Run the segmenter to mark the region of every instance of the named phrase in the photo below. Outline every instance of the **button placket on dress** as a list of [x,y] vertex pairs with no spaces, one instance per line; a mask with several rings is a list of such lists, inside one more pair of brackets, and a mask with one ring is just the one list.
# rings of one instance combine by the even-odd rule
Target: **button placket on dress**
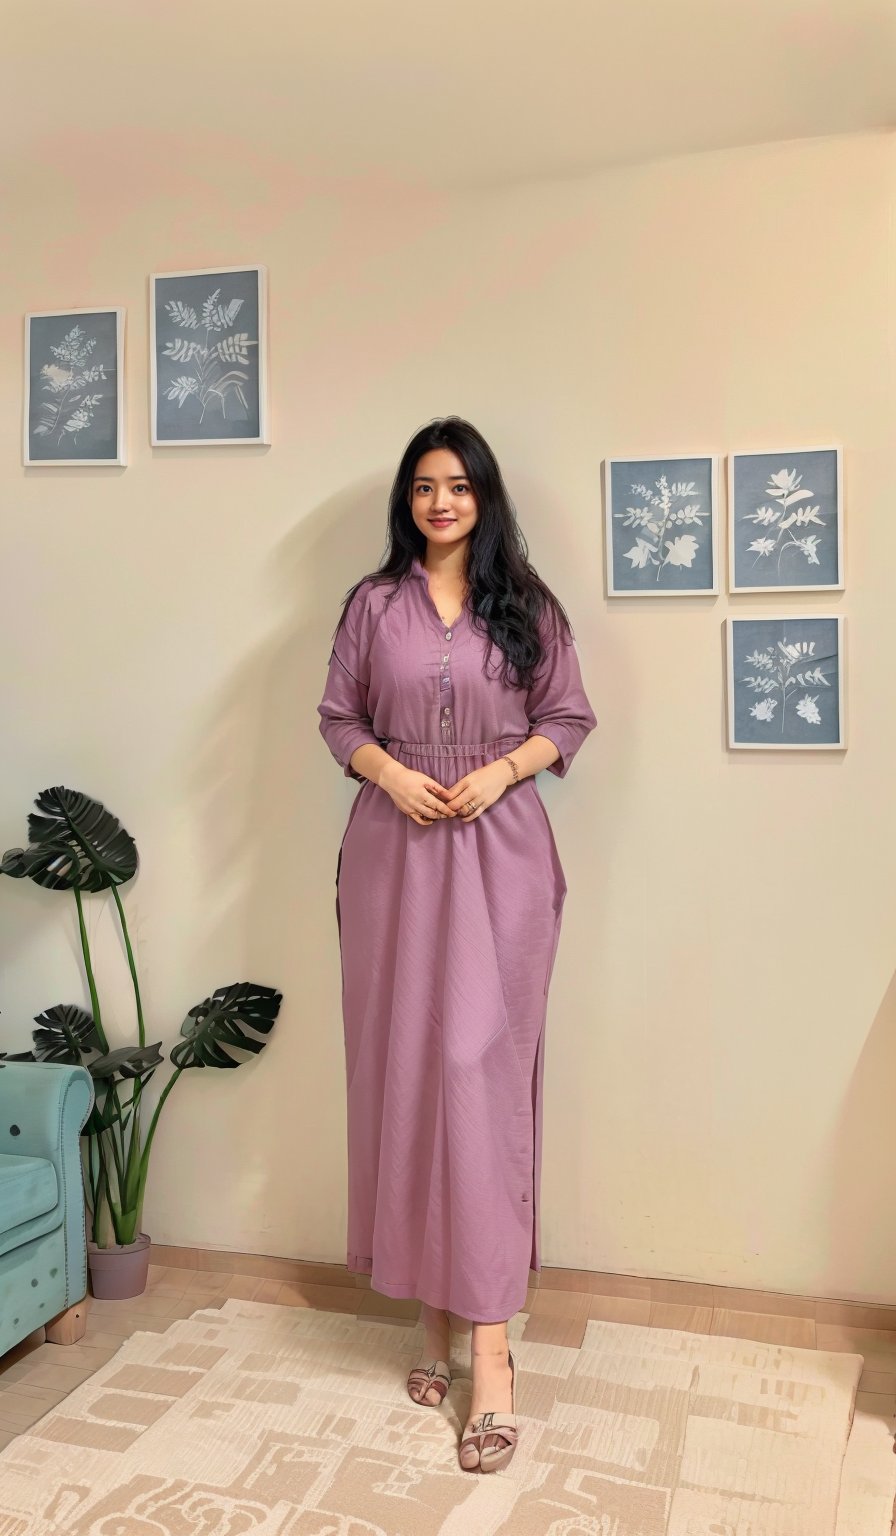
[[422,578],[425,599],[441,630],[438,700],[439,730],[439,737],[442,743],[450,743],[453,739],[454,722],[453,691],[450,670],[450,643],[454,636],[454,629],[463,616],[463,607],[452,625],[446,625],[429,591],[426,571],[418,560],[415,564],[418,575]]
[[[448,742],[453,727],[452,706],[451,702],[453,695],[450,672],[450,651],[443,651],[440,668],[440,685],[439,689],[440,709],[440,733],[443,741]],[[444,641],[446,645],[451,641],[453,631],[449,628],[444,631]]]

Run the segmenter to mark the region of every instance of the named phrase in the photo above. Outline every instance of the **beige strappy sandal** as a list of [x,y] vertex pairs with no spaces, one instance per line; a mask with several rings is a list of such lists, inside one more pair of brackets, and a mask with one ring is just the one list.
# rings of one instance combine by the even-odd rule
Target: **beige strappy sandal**
[[513,1456],[518,1440],[518,1429],[515,1408],[515,1362],[512,1354],[508,1349],[508,1358],[511,1368],[511,1386],[512,1412],[489,1411],[476,1416],[473,1421],[474,1429],[461,1441],[458,1452],[459,1464],[463,1470],[471,1471],[494,1472],[507,1465]]
[[[410,1371],[407,1380],[407,1392],[414,1402],[426,1407],[439,1407],[451,1383],[450,1365],[447,1361],[436,1359],[426,1366],[417,1366]],[[429,1388],[435,1389],[439,1394],[438,1401],[434,1403],[426,1400],[426,1393]]]

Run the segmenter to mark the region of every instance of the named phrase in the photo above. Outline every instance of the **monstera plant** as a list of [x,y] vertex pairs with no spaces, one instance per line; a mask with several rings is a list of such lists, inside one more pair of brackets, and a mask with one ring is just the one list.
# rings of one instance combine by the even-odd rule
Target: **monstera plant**
[[[16,879],[27,878],[45,889],[70,892],[74,898],[91,1011],[76,1004],[55,1004],[36,1017],[32,1052],[0,1055],[10,1061],[47,1061],[82,1065],[90,1072],[95,1088],[95,1104],[82,1134],[82,1160],[86,1200],[92,1233],[91,1272],[96,1250],[149,1246],[140,1228],[151,1151],[161,1111],[184,1072],[207,1067],[230,1069],[240,1065],[246,1052],[256,1055],[264,1048],[280,1008],[282,994],[271,987],[250,983],[226,985],[189,1010],[168,1056],[175,1070],[166,1083],[146,1128],[141,1124],[142,1094],[164,1060],[161,1041],[148,1044],[138,977],[119,888],[137,873],[138,857],[134,840],[103,805],[82,793],[59,786],[41,791],[28,821],[29,847],[8,849],[0,861],[0,874]],[[111,1049],[105,1032],[84,917],[84,893],[110,892],[117,909],[135,996],[137,1043]]]

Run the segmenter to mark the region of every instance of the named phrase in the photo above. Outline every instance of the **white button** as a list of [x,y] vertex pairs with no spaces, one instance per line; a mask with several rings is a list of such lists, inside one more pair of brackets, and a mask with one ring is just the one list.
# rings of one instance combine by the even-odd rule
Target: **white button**
[[443,662],[447,663],[449,660],[449,654],[445,654],[444,656],[443,654]]
[[452,636],[452,630],[447,630],[445,634],[445,639],[450,640]]
[[444,714],[449,715],[450,713],[450,709],[449,707],[445,707],[444,712]]

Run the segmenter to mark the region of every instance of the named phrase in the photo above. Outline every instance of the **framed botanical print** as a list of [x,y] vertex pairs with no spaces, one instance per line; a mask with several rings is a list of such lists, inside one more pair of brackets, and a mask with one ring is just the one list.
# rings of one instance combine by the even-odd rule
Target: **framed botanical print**
[[650,596],[712,594],[718,593],[717,558],[717,496],[718,458],[713,455],[668,457],[604,460],[604,494],[608,596]]
[[126,465],[126,445],[124,399],[124,345],[125,309],[120,307],[95,307],[32,312],[25,315],[24,362],[23,458],[24,466],[77,466]]
[[843,590],[844,584],[842,458],[839,446],[732,454],[728,462],[729,550],[729,584],[731,592]]
[[150,274],[150,391],[151,441],[153,446],[210,446],[269,443],[267,372],[267,268],[253,265]]
[[798,613],[784,617],[726,618],[727,642],[728,746],[735,748],[808,750],[846,748],[845,691],[845,617]]

